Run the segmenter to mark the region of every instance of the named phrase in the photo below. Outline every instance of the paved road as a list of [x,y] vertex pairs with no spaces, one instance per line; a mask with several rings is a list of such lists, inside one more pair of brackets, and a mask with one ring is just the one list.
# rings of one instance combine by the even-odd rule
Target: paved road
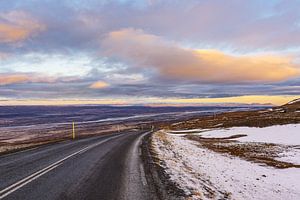
[[145,199],[156,199],[154,194],[150,190],[147,183],[143,166],[140,157],[140,153],[139,144],[142,137],[148,133],[129,132],[127,133],[109,135],[83,139],[75,141],[68,141],[3,156],[0,157],[0,199],[44,200],[61,199],[83,200],[95,199],[99,200],[122,199],[134,200]]

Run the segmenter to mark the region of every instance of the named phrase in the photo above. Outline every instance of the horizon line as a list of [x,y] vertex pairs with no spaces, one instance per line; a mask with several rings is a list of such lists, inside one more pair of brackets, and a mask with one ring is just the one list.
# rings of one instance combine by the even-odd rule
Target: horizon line
[[133,98],[97,99],[0,99],[0,106],[11,106],[26,105],[30,106],[39,105],[51,106],[84,105],[101,105],[124,106],[132,106],[136,105],[153,106],[176,106],[180,107],[187,106],[219,105],[223,104],[226,105],[236,105],[240,104],[245,105],[251,105],[255,104],[260,105],[274,105],[276,106],[285,104],[295,99],[300,98],[300,95],[246,95],[242,96],[227,97],[209,98]]

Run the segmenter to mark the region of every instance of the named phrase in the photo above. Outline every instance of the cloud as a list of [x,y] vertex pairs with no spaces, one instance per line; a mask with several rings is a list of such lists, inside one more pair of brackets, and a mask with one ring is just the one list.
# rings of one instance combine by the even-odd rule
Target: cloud
[[[240,95],[298,95],[300,82],[296,63],[300,63],[299,55],[300,33],[299,18],[299,1],[278,0],[270,1],[252,0],[246,3],[234,0],[229,0],[224,4],[220,4],[218,0],[184,0],[124,1],[117,0],[105,1],[71,1],[67,0],[33,1],[17,0],[13,1],[0,1],[0,27],[7,32],[0,31],[0,71],[6,75],[16,74],[26,76],[26,80],[19,80],[19,84],[7,84],[0,87],[0,96],[12,98],[75,98],[130,97],[134,96],[143,97],[205,98],[214,97],[224,97]],[[87,89],[90,85],[99,80],[110,83],[109,89]],[[294,54],[296,59],[292,57],[271,55],[258,55],[258,53],[267,51],[283,55]],[[124,34],[129,26],[131,31],[132,38],[126,42]],[[42,82],[44,77],[56,80],[49,84]],[[88,72],[92,69],[97,69],[98,73]],[[19,33],[14,37],[8,37],[12,33]],[[35,79],[36,75],[43,78]],[[236,84],[246,82],[250,84]],[[62,78],[53,78],[58,75]],[[116,42],[118,37],[120,42]]]
[[24,40],[41,31],[45,30],[45,25],[41,23],[25,12],[21,11],[9,11],[11,12],[1,13],[0,16],[0,43],[10,43],[19,42]]
[[109,84],[103,81],[99,81],[92,83],[89,87],[89,88],[94,89],[101,89],[109,87]]
[[102,53],[106,56],[127,63],[136,67],[149,68],[155,68],[163,78],[188,81],[195,81],[211,83],[219,83],[223,82],[230,83],[255,82],[275,82],[282,81],[299,76],[299,70],[293,62],[293,58],[289,57],[272,55],[254,55],[237,56],[229,55],[217,50],[200,50],[181,47],[175,43],[167,41],[160,37],[146,33],[141,30],[131,29],[124,29],[112,32],[102,41]]
[[[101,34],[126,27],[132,27],[145,30],[150,31],[156,35],[160,35],[176,41],[191,43],[197,45],[215,46],[217,47],[230,48],[237,51],[266,50],[278,50],[287,49],[292,47],[297,48],[300,43],[300,30],[299,21],[300,15],[297,9],[300,5],[299,1],[290,2],[285,0],[262,2],[259,0],[253,0],[246,3],[234,0],[227,0],[226,4],[222,4],[217,0],[187,0],[183,1],[177,0],[159,0],[150,2],[143,7],[136,6],[132,1],[125,1],[121,3],[114,1],[108,1],[99,5],[95,5],[96,11],[92,7],[80,14],[80,19],[84,19],[82,24],[85,30],[97,30],[97,37]],[[91,35],[91,38],[96,35]]]
[[4,59],[8,58],[9,55],[7,53],[1,52],[0,53],[0,61]]
[[0,75],[0,86],[14,84],[19,83],[23,83],[28,81],[29,79],[29,77],[25,75],[19,74],[21,75]]
[[[5,74],[1,74],[0,72],[0,86],[3,86],[15,84],[32,83],[53,83],[58,80],[59,80],[58,77],[53,77],[36,74],[30,73],[21,73]],[[67,79],[66,79],[67,81],[69,80]]]
[[[173,40],[195,46],[204,46],[204,48],[223,48],[238,51],[248,52],[252,51],[279,50],[294,48],[298,48],[300,41],[299,13],[297,9],[300,5],[298,1],[288,2],[284,0],[263,2],[259,0],[253,0],[246,3],[234,0],[229,0],[224,4],[220,4],[218,0],[191,0],[181,1],[177,0],[133,1],[89,1],[85,3],[77,1],[53,0],[49,1],[4,1],[0,3],[0,13],[5,16],[9,13],[22,12],[34,17],[38,23],[42,22],[47,25],[47,30],[24,45],[31,50],[45,52],[55,52],[76,51],[97,51],[97,41],[109,32],[127,27],[146,30],[154,34]],[[0,19],[0,24],[4,24],[14,28],[15,20],[9,23]],[[24,11],[12,11],[17,7]],[[20,29],[25,30],[22,24]],[[21,26],[17,24],[17,28]]]

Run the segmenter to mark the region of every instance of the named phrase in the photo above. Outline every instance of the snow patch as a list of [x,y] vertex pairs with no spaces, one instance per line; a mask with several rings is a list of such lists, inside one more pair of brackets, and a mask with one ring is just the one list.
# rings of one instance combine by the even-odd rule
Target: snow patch
[[247,136],[236,139],[241,142],[258,142],[271,143],[289,145],[300,145],[300,124],[287,124],[289,125],[273,126],[261,128],[251,127],[235,127],[227,129],[220,129],[208,131],[201,134],[201,137],[208,138],[217,138],[230,137],[230,136],[242,134]]
[[168,131],[171,133],[186,133],[201,132],[210,130],[212,129],[203,129],[199,128],[201,129],[195,129],[181,130],[176,130]]
[[296,200],[300,199],[300,168],[279,169],[262,166],[258,164],[243,160],[239,158],[214,152],[203,147],[198,142],[189,140],[183,137],[168,134],[161,131],[154,134],[152,142],[154,149],[162,162],[162,166],[170,176],[171,180],[180,186],[191,199],[241,199],[248,200],[253,199],[260,200],[271,199],[275,200],[283,199]]
[[300,147],[297,148],[289,149],[290,150],[282,153],[281,153],[278,155],[279,157],[275,159],[277,160],[285,162],[292,163],[296,165],[300,165],[300,149],[299,149]]

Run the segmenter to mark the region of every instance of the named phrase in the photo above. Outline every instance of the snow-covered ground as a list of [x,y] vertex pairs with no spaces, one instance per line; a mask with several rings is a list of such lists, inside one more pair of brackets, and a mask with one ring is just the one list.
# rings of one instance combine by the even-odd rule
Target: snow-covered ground
[[204,129],[180,130],[176,131],[168,131],[168,133],[173,134],[177,134],[183,136],[192,134],[201,136],[203,138],[220,138],[218,139],[226,138],[237,135],[245,135],[238,138],[230,139],[233,141],[235,140],[242,143],[254,142],[263,143],[272,143],[284,147],[285,151],[279,154],[276,160],[281,161],[288,162],[300,165],[300,124],[289,124],[287,125],[279,125],[261,128],[253,127],[235,127],[224,129],[210,129],[212,130]]
[[230,136],[242,134],[248,136],[238,138],[237,140],[243,142],[260,142],[280,144],[291,145],[300,145],[300,124],[289,124],[287,125],[280,125],[261,128],[251,127],[235,127],[227,129],[219,129],[203,132],[199,135],[206,138],[215,138],[230,137]]
[[278,168],[264,166],[225,154],[220,154],[205,148],[199,143],[174,134],[169,134],[163,131],[160,131],[154,134],[152,141],[153,147],[161,161],[162,166],[170,176],[171,180],[176,183],[193,199],[250,199],[262,200],[269,199],[275,200],[280,199],[296,200],[300,199],[300,168],[276,169]]
[[280,125],[261,128],[251,127],[235,127],[227,129],[220,129],[199,133],[203,138],[221,138],[228,137],[236,135],[246,135],[246,136],[234,139],[240,142],[251,142],[270,143],[282,145],[293,146],[296,148],[289,147],[291,148],[286,148],[286,151],[279,154],[277,160],[288,162],[295,164],[300,164],[300,124],[289,124],[287,125]]
[[168,131],[171,133],[197,133],[210,130],[211,129],[190,129],[188,130],[178,130]]

